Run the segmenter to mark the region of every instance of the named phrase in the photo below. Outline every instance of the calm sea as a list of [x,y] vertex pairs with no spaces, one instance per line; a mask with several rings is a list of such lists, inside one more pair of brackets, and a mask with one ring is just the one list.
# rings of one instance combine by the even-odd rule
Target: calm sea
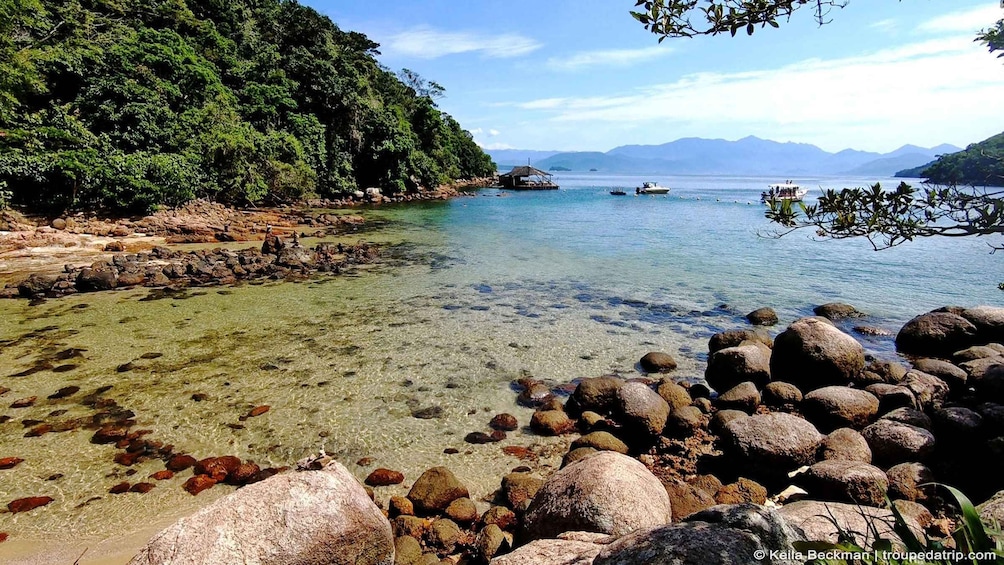
[[[137,482],[164,468],[156,458],[127,468],[113,462],[115,446],[91,444],[88,429],[25,438],[25,422],[54,423],[94,415],[82,396],[101,387],[155,439],[199,458],[230,454],[268,466],[290,465],[323,447],[362,479],[377,465],[405,472],[407,485],[432,465],[448,465],[479,499],[497,488],[502,474],[527,463],[543,477],[559,461],[569,439],[540,438],[522,428],[500,444],[469,445],[462,438],[471,431],[485,431],[493,413],[510,412],[527,425],[532,410],[515,405],[511,380],[528,375],[554,384],[610,373],[638,377],[637,360],[649,350],[667,351],[680,361],[675,377],[699,380],[706,364],[708,337],[718,330],[748,326],[742,316],[761,305],[777,309],[782,327],[824,302],[847,301],[870,316],[844,326],[867,324],[895,331],[912,316],[943,305],[1002,304],[1002,263],[982,239],[927,239],[877,253],[863,240],[815,241],[809,232],[771,239],[758,193],[775,178],[558,175],[559,191],[503,194],[491,188],[453,201],[356,210],[368,218],[371,231],[341,238],[351,242],[361,237],[385,245],[382,263],[353,274],[304,282],[201,289],[149,301],[147,288],[78,295],[31,306],[25,301],[0,301],[0,385],[10,388],[2,403],[36,395],[39,401],[31,408],[0,409],[11,420],[0,424],[0,455],[26,460],[0,477],[0,503],[26,496],[52,496],[53,504],[27,514],[0,514],[0,529],[11,536],[0,548],[0,562],[21,563],[14,556],[32,556],[31,563],[69,563],[87,546],[93,555],[120,555],[108,563],[124,562],[155,530],[232,490],[221,486],[193,497],[180,488],[188,474],[159,482],[149,494],[108,495],[109,489],[122,481]],[[668,197],[610,196],[614,186],[632,190],[646,179],[673,187]],[[811,189],[864,185],[867,179],[801,179],[792,179]],[[858,337],[873,355],[895,357],[892,337]],[[539,458],[524,462],[501,452],[506,445],[532,446]],[[67,398],[48,399],[54,391],[71,384],[81,391]],[[241,421],[258,404],[272,407],[265,415]],[[406,492],[403,487],[381,487],[379,499]]]

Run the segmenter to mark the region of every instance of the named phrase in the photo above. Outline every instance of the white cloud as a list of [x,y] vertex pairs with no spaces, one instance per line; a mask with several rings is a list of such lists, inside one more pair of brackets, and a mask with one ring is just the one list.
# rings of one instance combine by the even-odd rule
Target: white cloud
[[687,75],[672,83],[654,85],[615,95],[580,98],[550,98],[520,103],[517,107],[536,111],[554,123],[574,125],[581,129],[587,123],[603,129],[660,124],[674,132],[667,139],[688,135],[708,136],[752,133],[774,139],[797,139],[827,146],[831,149],[895,147],[906,139],[914,143],[968,142],[978,140],[964,133],[1004,122],[1004,108],[999,103],[999,94],[1004,86],[1004,73],[998,60],[989,55],[966,34],[953,37],[921,42],[859,56],[830,60],[810,59],[779,68],[731,73],[706,72]]
[[547,66],[554,70],[572,71],[594,66],[629,66],[669,54],[673,50],[664,46],[653,46],[639,49],[625,49],[586,51],[573,54],[566,57],[552,57],[547,60]]
[[888,33],[894,31],[898,26],[897,20],[891,18],[873,22],[867,27],[883,32]]
[[473,135],[479,135],[483,133],[483,129],[481,128],[473,128],[475,129],[470,129],[469,132]]
[[498,150],[514,149],[516,148],[508,144],[502,143],[495,143],[489,144],[477,143],[481,148],[485,150]]
[[489,137],[494,137],[500,135],[500,131],[496,129],[491,129],[487,132]]
[[974,33],[978,30],[990,27],[1004,15],[1000,7],[996,5],[989,5],[947,14],[924,22],[918,26],[917,30],[926,33],[940,33],[969,32]]
[[392,36],[382,44],[383,53],[408,56],[424,59],[432,59],[453,54],[476,52],[491,58],[508,58],[522,56],[538,49],[543,46],[534,39],[517,34],[488,35],[474,32],[451,32],[439,31],[426,26],[421,26]]

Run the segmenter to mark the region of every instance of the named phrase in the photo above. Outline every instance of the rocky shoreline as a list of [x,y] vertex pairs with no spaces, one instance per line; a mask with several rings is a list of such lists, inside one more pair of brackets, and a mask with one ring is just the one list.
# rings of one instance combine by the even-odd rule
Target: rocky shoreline
[[[492,497],[472,501],[467,488],[444,466],[412,478],[390,469],[375,469],[362,485],[346,469],[323,454],[301,462],[297,472],[260,471],[253,482],[156,535],[131,563],[451,563],[534,564],[697,563],[794,563],[798,541],[835,541],[845,531],[867,548],[874,533],[899,544],[887,496],[916,536],[942,540],[949,548],[960,517],[953,503],[931,481],[953,485],[980,502],[983,519],[1001,521],[1004,514],[1004,354],[1004,309],[947,307],[913,318],[895,336],[902,363],[868,359],[860,343],[823,316],[798,319],[774,337],[762,325],[725,331],[710,338],[705,384],[674,378],[675,360],[666,352],[652,352],[639,361],[648,376],[632,379],[604,376],[557,384],[528,379],[514,383],[518,403],[537,407],[528,425],[533,434],[574,436],[560,469],[547,476],[524,465],[511,470]],[[237,480],[242,462],[199,461],[190,482]],[[481,431],[470,432],[468,443],[492,442],[521,427],[513,416],[496,413]],[[408,496],[382,496],[382,488],[411,482]],[[854,313],[839,304],[816,310],[837,319]],[[762,324],[776,323],[761,313],[750,318]],[[28,512],[33,501],[11,501]]]
[[[72,294],[137,286],[177,288],[187,286],[226,285],[245,280],[298,278],[321,272],[339,274],[346,266],[371,262],[377,256],[376,247],[363,243],[355,245],[321,243],[309,249],[300,245],[299,238],[323,238],[357,232],[365,222],[361,216],[323,211],[369,205],[440,200],[474,195],[465,191],[491,184],[490,178],[461,181],[435,190],[390,197],[382,196],[379,191],[364,192],[339,200],[310,200],[299,207],[241,210],[198,199],[176,209],[163,210],[141,218],[102,218],[80,214],[48,218],[29,218],[8,210],[0,215],[0,255],[39,250],[31,255],[33,272],[0,288],[0,298],[55,298]],[[177,244],[208,244],[266,240],[270,235],[281,239],[263,244],[262,249],[180,251],[165,246]],[[291,240],[288,246],[281,238]]]

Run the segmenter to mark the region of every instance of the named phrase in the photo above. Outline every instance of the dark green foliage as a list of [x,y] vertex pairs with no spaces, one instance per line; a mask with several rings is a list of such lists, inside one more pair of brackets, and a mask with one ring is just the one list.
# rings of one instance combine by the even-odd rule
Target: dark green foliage
[[969,145],[964,151],[942,156],[921,173],[929,182],[944,185],[1004,186],[1004,132],[977,143]]
[[456,121],[436,108],[432,98],[442,96],[442,87],[407,71],[407,84],[375,61],[377,45],[359,33],[341,31],[330,19],[292,0],[0,0],[0,183],[6,183],[12,202],[39,209],[96,208],[142,212],[161,204],[174,205],[199,196],[236,204],[289,201],[311,195],[331,196],[369,185],[399,191],[493,173],[494,165]]
[[878,249],[895,246],[919,237],[940,236],[954,237],[1004,234],[1004,193],[983,188],[947,186],[919,190],[903,182],[893,190],[885,190],[878,183],[866,188],[849,188],[825,191],[815,204],[798,203],[794,205],[789,201],[769,201],[766,218],[783,226],[787,231],[811,227],[819,237],[836,238],[865,237]]

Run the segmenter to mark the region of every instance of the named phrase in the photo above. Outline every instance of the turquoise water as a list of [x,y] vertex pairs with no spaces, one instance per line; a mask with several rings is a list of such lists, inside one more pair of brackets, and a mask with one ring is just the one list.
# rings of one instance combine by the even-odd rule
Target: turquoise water
[[[156,529],[232,490],[221,486],[193,498],[181,489],[187,473],[161,483],[148,494],[108,495],[109,488],[124,480],[137,482],[164,467],[157,459],[127,469],[113,462],[114,446],[91,444],[89,429],[25,438],[25,421],[53,423],[93,413],[80,397],[100,387],[156,439],[198,457],[231,454],[269,466],[289,465],[323,447],[362,479],[377,465],[401,470],[407,477],[404,486],[378,488],[378,500],[402,493],[421,471],[435,465],[448,465],[469,487],[475,500],[491,494],[507,469],[528,464],[542,477],[559,462],[569,438],[540,438],[523,427],[500,444],[468,445],[462,440],[469,431],[485,431],[492,414],[511,411],[526,426],[532,410],[515,406],[511,380],[528,375],[556,384],[609,373],[637,377],[637,360],[649,350],[667,351],[680,361],[675,378],[700,379],[707,358],[707,338],[716,331],[748,326],[742,316],[760,306],[772,306],[782,318],[777,330],[824,302],[845,301],[870,315],[860,322],[894,331],[912,316],[943,305],[1002,304],[1000,261],[980,238],[927,239],[877,253],[863,240],[814,241],[807,232],[774,239],[757,235],[771,228],[757,199],[762,188],[779,179],[691,177],[614,177],[598,175],[557,176],[561,191],[501,195],[489,188],[470,198],[358,210],[375,229],[343,238],[372,240],[384,246],[381,263],[347,275],[304,282],[200,289],[149,302],[147,288],[78,295],[34,305],[18,300],[0,301],[0,384],[11,389],[1,400],[0,456],[18,456],[26,462],[0,474],[0,504],[24,496],[52,495],[54,503],[26,514],[0,514],[0,530],[12,536],[0,548],[0,562],[71,563],[85,546],[92,550],[81,563],[123,563]],[[668,197],[610,196],[611,187],[632,188],[650,179],[674,189]],[[875,356],[895,357],[892,338],[857,336]],[[865,184],[866,179],[795,179],[814,189]],[[71,349],[82,353],[52,369],[22,373]],[[533,447],[532,460],[518,460],[500,449],[512,445]],[[80,394],[62,399],[46,398],[67,384],[81,387]],[[273,408],[266,414],[241,423],[240,417],[263,403]],[[417,419],[413,410],[439,406],[440,418]],[[14,399],[38,396],[32,408],[9,409]],[[209,397],[194,403],[195,392]]]
[[[1003,278],[1001,257],[990,255],[987,238],[930,238],[875,252],[866,240],[820,240],[808,229],[779,238],[768,237],[775,227],[763,218],[764,207],[758,203],[760,191],[777,179],[728,177],[670,177],[654,179],[674,189],[667,197],[630,195],[644,178],[593,174],[556,176],[562,190],[543,192],[513,192],[498,198],[499,190],[486,189],[479,196],[423,209],[399,209],[381,214],[413,226],[417,232],[428,230],[440,238],[437,251],[453,258],[443,279],[466,284],[544,285],[532,299],[543,303],[590,291],[599,300],[634,300],[704,311],[728,304],[730,312],[740,315],[761,306],[772,306],[787,319],[811,313],[812,306],[833,301],[849,302],[873,317],[868,322],[894,329],[913,316],[943,305],[1001,304],[1004,295],[996,286]],[[813,188],[807,200],[813,200],[822,189],[866,185],[876,179],[797,179],[804,187]],[[609,196],[611,187],[625,187],[630,196]],[[899,179],[879,179],[887,186],[895,186]]]

